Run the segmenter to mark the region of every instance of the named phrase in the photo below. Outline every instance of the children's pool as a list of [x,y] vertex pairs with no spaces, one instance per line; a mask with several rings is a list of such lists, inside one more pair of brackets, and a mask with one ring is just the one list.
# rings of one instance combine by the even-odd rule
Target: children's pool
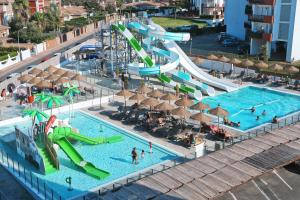
[[[82,171],[76,167],[64,153],[62,150],[57,151],[60,163],[60,170],[48,175],[42,175],[31,167],[30,164],[20,158],[9,145],[0,142],[0,148],[4,149],[10,156],[17,160],[30,169],[33,170],[34,174],[46,182],[47,187],[60,194],[64,200],[81,194],[82,193],[102,185],[152,166],[169,160],[179,158],[178,154],[153,144],[153,153],[149,154],[149,146],[148,141],[129,133],[124,130],[106,122],[81,112],[77,111],[72,119],[71,125],[75,128],[79,129],[80,134],[92,137],[107,136],[112,136],[116,134],[121,134],[125,140],[112,144],[87,145],[79,142],[74,145],[75,149],[80,153],[85,160],[91,162],[97,167],[106,171],[110,172],[111,175],[107,178],[103,180],[98,180],[87,175]],[[139,164],[132,164],[131,155],[131,151],[133,147],[136,147],[139,155]],[[13,125],[0,128],[0,131],[2,136],[13,131]],[[68,191],[68,185],[65,181],[66,177],[72,177],[72,191]],[[62,119],[68,118],[68,114],[60,114],[58,117]],[[141,160],[141,151],[145,149],[145,157]],[[21,126],[30,126],[30,122],[22,123]]]
[[[245,131],[263,124],[271,122],[274,116],[283,117],[288,115],[292,113],[300,111],[300,96],[295,95],[272,90],[267,88],[261,88],[250,86],[238,90],[233,92],[221,94],[217,96],[204,98],[202,102],[209,104],[211,108],[215,108],[219,103],[221,107],[229,111],[229,119],[234,122],[241,122],[240,130]],[[254,106],[257,110],[252,114],[250,110]],[[266,111],[266,115],[261,115],[264,110]],[[259,120],[256,120],[257,116],[259,116]]]

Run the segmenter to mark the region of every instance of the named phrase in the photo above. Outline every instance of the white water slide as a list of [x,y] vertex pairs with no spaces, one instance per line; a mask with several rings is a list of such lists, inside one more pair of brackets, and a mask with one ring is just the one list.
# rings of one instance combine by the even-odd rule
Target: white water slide
[[[177,44],[176,42],[168,40],[165,40],[163,43],[165,47],[166,48],[170,51],[172,51],[178,54],[179,56],[180,63],[185,70],[186,70],[196,78],[205,83],[214,87],[230,92],[238,89],[238,85],[226,80],[217,78],[212,76],[205,72],[196,65],[191,60]],[[149,21],[151,22],[149,22],[152,27],[157,29],[161,31],[165,31],[161,26],[154,23],[150,20]]]

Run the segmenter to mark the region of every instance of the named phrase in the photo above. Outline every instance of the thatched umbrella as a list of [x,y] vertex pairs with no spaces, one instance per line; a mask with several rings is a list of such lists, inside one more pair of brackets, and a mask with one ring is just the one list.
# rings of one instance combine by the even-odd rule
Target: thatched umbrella
[[232,58],[230,62],[234,65],[240,65],[238,64],[242,63],[242,61],[236,58],[233,58],[233,60]]
[[246,67],[252,67],[254,64],[254,62],[253,62],[248,59],[245,60],[240,64]]
[[198,64],[198,65],[203,63],[204,61],[205,60],[199,57],[197,57],[192,61],[197,64]]
[[201,123],[207,123],[211,122],[211,118],[206,115],[205,114],[200,112],[200,113],[195,114],[190,117],[192,119],[200,122],[199,128],[199,132],[201,132]]
[[140,93],[144,94],[149,92],[152,90],[145,85],[146,84],[142,84],[137,88],[137,92]]
[[32,74],[35,75],[41,72],[42,72],[42,70],[37,68],[33,68],[32,70],[28,72],[28,74]]
[[141,105],[148,106],[150,107],[150,109],[151,111],[151,106],[152,107],[158,104],[159,102],[157,99],[153,98],[146,98],[148,99],[143,99],[145,100],[141,101]]
[[52,65],[51,65],[44,70],[50,73],[53,73],[58,70],[58,68]]
[[168,100],[170,104],[171,99],[172,100],[177,100],[177,96],[175,96],[175,95],[171,93],[168,93],[166,94],[159,99],[164,100]]
[[218,60],[218,57],[213,54],[209,54],[211,55],[207,56],[207,59],[212,60]]
[[136,100],[136,103],[139,104],[139,102],[140,102],[145,99],[145,96],[143,94],[137,93],[135,94],[130,97],[129,96],[129,100]]
[[195,104],[190,107],[190,108],[194,110],[198,110],[202,112],[203,111],[206,109],[209,109],[210,108],[208,104],[205,104],[201,102],[199,102]]
[[19,81],[23,83],[26,82],[27,82],[33,78],[31,75],[26,74],[21,76],[18,78]]
[[283,66],[282,66],[278,64],[273,64],[270,68],[275,71],[282,71],[283,70]]
[[192,105],[194,103],[193,100],[191,100],[185,96],[185,97],[182,98],[176,101],[175,102],[176,105],[179,106],[188,107]]
[[55,84],[63,84],[69,81],[68,79],[62,77],[54,81]]
[[164,95],[161,91],[157,90],[152,90],[152,91],[147,93],[148,96],[155,98],[159,98],[163,96]]
[[268,68],[268,64],[262,61],[259,61],[259,62],[255,64],[255,68],[256,67],[260,69],[264,69]]
[[51,88],[52,86],[53,85],[49,82],[44,80],[40,81],[39,83],[35,84],[37,87],[42,88]]
[[80,88],[80,81],[86,80],[84,79],[86,78],[80,75],[81,74],[77,74],[71,78],[71,80],[75,80],[79,83],[78,84]]
[[42,79],[38,77],[35,77],[31,79],[27,82],[34,85],[40,82],[41,80],[42,82]]
[[171,104],[164,102],[163,102],[159,104],[154,107],[154,109],[162,111],[169,111],[174,109],[174,105],[173,107]]
[[50,74],[50,75],[45,78],[45,79],[53,82],[54,81],[58,80],[60,77],[56,75],[52,74]]
[[131,94],[133,93],[127,90],[124,89],[116,93],[117,96],[123,96],[124,98],[124,102],[126,108],[126,100],[129,96],[133,95]]
[[60,68],[58,69],[54,72],[53,73],[53,74],[61,76],[65,73],[66,73],[66,71]]
[[294,66],[289,66],[291,67],[288,67],[287,71],[290,73],[298,73],[299,72],[299,68],[298,68]]
[[171,111],[171,114],[178,116],[181,118],[185,119],[186,117],[190,115],[190,112],[188,111],[183,107],[179,107],[174,109]]
[[223,55],[217,59],[222,62],[229,62],[231,60]]
[[47,71],[42,71],[35,76],[37,77],[41,77],[42,78],[46,77],[50,75]]
[[75,76],[74,72],[68,71],[65,72],[65,73],[61,75],[62,77],[71,78]]
[[215,108],[210,110],[209,111],[210,114],[215,115],[218,117],[218,127],[219,125],[219,120],[220,116],[224,116],[223,117],[228,115],[229,113],[228,111],[224,109],[219,106]]

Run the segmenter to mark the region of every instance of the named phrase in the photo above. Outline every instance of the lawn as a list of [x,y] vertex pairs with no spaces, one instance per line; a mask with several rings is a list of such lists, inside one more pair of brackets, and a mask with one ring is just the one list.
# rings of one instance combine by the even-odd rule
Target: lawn
[[160,25],[165,28],[169,28],[167,27],[174,28],[179,26],[190,25],[198,25],[199,28],[206,26],[206,23],[201,22],[197,22],[190,19],[178,19],[166,17],[152,17],[153,22],[154,22]]

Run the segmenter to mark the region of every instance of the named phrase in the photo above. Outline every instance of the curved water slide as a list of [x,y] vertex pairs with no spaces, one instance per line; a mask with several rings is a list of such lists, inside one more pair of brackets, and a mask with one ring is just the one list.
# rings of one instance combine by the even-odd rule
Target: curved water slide
[[[163,41],[164,46],[170,51],[177,53],[179,56],[180,63],[184,68],[186,70],[196,78],[201,81],[207,84],[220,89],[224,90],[228,92],[233,91],[238,89],[238,86],[229,81],[223,80],[212,76],[205,72],[192,62],[191,60],[179,46],[172,40],[167,40],[167,39]],[[156,24],[150,20],[149,19],[150,30],[152,30],[152,33],[148,33],[151,34],[157,32],[168,34],[161,26]]]
[[[129,73],[138,75],[142,76],[147,75],[157,75],[159,80],[165,84],[175,89],[178,85],[180,91],[188,94],[192,97],[198,100],[202,100],[202,95],[201,91],[191,87],[183,84],[179,84],[174,81],[169,77],[168,77],[163,73],[173,70],[178,66],[179,62],[179,57],[175,52],[167,51],[151,46],[151,40],[154,38],[149,37],[144,40],[146,48],[148,47],[150,51],[158,55],[166,58],[169,62],[164,65],[156,65],[150,56],[146,52],[129,30],[121,23],[117,23],[112,25],[113,28],[117,30],[125,37],[136,52],[143,61],[143,63],[132,63],[128,65],[128,69]],[[140,24],[134,24],[140,27],[134,27],[138,30],[143,32],[148,30],[141,27]]]

